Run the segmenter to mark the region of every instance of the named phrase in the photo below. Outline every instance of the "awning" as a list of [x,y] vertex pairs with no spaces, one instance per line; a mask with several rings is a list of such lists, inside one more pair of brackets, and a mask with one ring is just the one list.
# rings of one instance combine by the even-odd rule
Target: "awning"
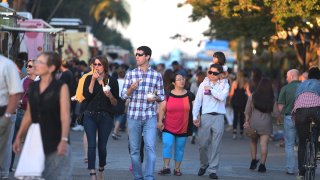
[[28,28],[16,27],[12,27],[4,25],[1,25],[0,27],[0,31],[7,31],[24,32],[35,32],[52,33],[58,33],[64,30],[63,28]]
[[208,61],[212,61],[212,57],[214,52],[220,51],[224,53],[226,57],[227,62],[236,62],[235,55],[229,48],[228,42],[223,40],[213,40],[211,41],[206,41],[204,49],[197,53],[197,57],[199,60]]

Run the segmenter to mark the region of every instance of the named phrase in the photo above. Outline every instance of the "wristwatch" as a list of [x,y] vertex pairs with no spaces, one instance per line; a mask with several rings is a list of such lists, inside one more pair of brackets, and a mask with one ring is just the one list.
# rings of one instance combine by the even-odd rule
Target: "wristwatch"
[[6,112],[4,115],[4,117],[9,118],[11,118],[13,114],[11,113]]

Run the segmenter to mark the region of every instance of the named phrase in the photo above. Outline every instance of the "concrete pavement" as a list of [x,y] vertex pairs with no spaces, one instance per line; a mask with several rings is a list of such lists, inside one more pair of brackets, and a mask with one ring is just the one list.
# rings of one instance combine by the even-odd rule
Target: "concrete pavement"
[[[296,176],[290,175],[286,175],[285,166],[285,157],[284,148],[277,147],[276,142],[269,142],[269,151],[266,164],[267,172],[265,173],[261,173],[249,170],[250,160],[249,138],[234,140],[233,141],[231,132],[225,132],[223,139],[220,169],[216,172],[220,179],[231,180],[261,179],[262,180],[294,180]],[[130,170],[129,172],[130,160],[128,152],[128,144],[127,135],[123,132],[121,132],[121,140],[113,140],[110,136],[107,148],[108,153],[107,158],[106,173],[106,180],[126,180],[133,179]],[[157,175],[157,171],[161,169],[163,165],[162,158],[162,146],[160,142],[157,143],[157,154],[155,178],[161,180],[175,180],[179,179],[188,180],[204,180],[209,178],[207,173],[201,177],[197,176],[198,168],[199,170],[199,154],[197,145],[192,145],[189,140],[187,143],[184,158],[181,167],[182,176],[178,177],[173,175],[161,176]],[[82,141],[83,132],[71,132],[72,161],[73,167],[73,179],[77,180],[90,179],[86,163],[84,163],[84,159]],[[316,177],[320,178],[320,168],[317,169]],[[173,167],[173,160],[171,164],[171,170]],[[11,173],[10,179],[14,179]]]

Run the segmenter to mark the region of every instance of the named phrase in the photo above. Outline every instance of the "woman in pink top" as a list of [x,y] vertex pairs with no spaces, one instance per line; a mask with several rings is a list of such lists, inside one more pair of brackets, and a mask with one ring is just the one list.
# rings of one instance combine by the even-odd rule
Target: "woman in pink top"
[[185,78],[179,74],[175,74],[171,81],[172,85],[172,89],[166,96],[165,101],[161,102],[159,113],[158,128],[162,131],[163,153],[164,165],[163,169],[159,171],[160,175],[170,174],[171,172],[169,165],[172,154],[171,154],[173,144],[175,148],[174,151],[175,152],[174,156],[175,164],[174,175],[181,176],[180,166],[183,158],[184,150],[186,141],[188,136],[192,135],[192,102],[195,98],[194,94],[184,88],[185,86]]

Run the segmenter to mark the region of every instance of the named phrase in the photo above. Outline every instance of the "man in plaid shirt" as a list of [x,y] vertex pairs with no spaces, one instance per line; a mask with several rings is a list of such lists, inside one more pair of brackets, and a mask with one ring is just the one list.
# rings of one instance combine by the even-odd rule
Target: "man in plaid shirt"
[[[130,153],[132,164],[133,175],[135,180],[141,179],[148,180],[153,180],[154,178],[153,174],[155,166],[156,154],[156,148],[157,116],[156,112],[157,108],[157,102],[160,102],[164,100],[164,93],[162,75],[149,66],[149,62],[151,57],[152,52],[150,48],[146,46],[140,46],[136,52],[136,62],[138,67],[127,73],[125,77],[122,93],[121,94],[123,99],[129,99],[129,104],[127,113],[128,129],[130,149]],[[140,151],[141,139],[142,133],[145,146],[145,165],[144,176],[143,178],[140,158]]]

